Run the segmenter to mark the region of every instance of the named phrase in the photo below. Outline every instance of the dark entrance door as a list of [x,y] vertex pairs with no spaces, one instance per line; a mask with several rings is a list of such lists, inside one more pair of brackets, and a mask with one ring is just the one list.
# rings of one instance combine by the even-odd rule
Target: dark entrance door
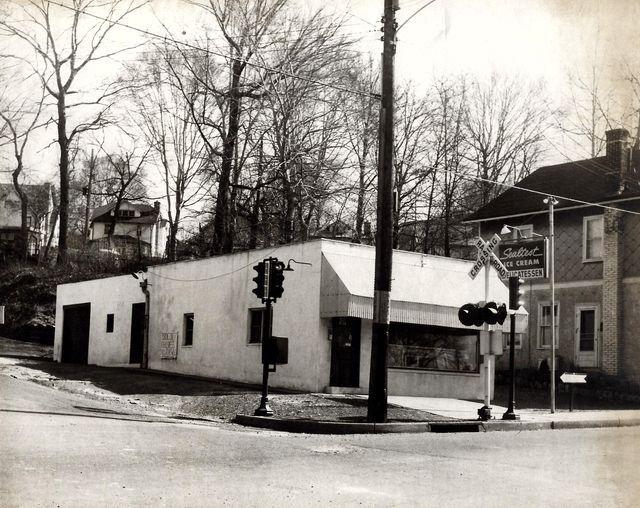
[[84,304],[63,307],[63,323],[62,352],[61,354],[62,362],[69,363],[87,364],[88,360],[89,333],[90,321],[90,313],[91,305],[88,303]]
[[132,305],[131,335],[130,344],[130,363],[142,363],[144,328],[145,303],[137,303]]
[[332,323],[332,336],[330,382],[331,386],[359,387],[360,363],[360,343],[361,323],[360,319],[354,318],[333,318]]

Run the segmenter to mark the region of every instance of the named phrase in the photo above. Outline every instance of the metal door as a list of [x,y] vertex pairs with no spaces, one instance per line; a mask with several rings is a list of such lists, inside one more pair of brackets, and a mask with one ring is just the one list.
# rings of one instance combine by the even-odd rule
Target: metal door
[[131,332],[130,343],[130,356],[129,363],[138,364],[142,362],[143,351],[144,329],[145,303],[140,303],[132,304]]
[[576,364],[580,367],[598,367],[599,333],[599,309],[597,305],[578,305],[576,308],[575,321],[576,325],[575,332],[575,340]]
[[330,375],[330,386],[359,387],[360,367],[360,332],[361,324],[360,319],[352,318],[333,318],[332,323],[331,366]]
[[88,360],[88,356],[90,325],[90,313],[91,307],[90,303],[67,306],[63,306],[63,324],[62,347],[61,357],[62,362],[69,363],[87,364]]

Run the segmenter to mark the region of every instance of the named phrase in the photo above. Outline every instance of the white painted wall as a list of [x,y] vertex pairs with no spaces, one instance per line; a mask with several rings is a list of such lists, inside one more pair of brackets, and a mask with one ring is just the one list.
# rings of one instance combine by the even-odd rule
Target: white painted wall
[[[63,320],[63,306],[86,303],[91,303],[90,326],[90,336],[88,354],[88,363],[100,365],[120,365],[129,363],[131,327],[132,304],[144,302],[144,295],[140,289],[139,281],[129,275],[60,285],[57,288],[54,351],[54,361],[61,361]],[[114,329],[112,333],[106,333],[106,316],[110,313],[114,314]]]
[[[250,309],[264,306],[251,290],[255,287],[253,266],[266,257],[276,257],[286,263],[290,258],[312,263],[312,267],[292,264],[295,271],[285,272],[284,295],[274,306],[273,334],[289,337],[289,364],[277,366],[277,372],[270,374],[270,386],[311,391],[324,391],[329,385],[331,354],[331,343],[328,337],[330,319],[320,317],[322,251],[352,253],[358,247],[340,242],[319,240],[310,242],[196,260],[149,267],[147,274],[150,286],[149,367],[158,370],[257,384],[262,381],[261,345],[248,344]],[[130,276],[111,278],[58,286],[56,322],[55,359],[60,360],[62,324],[62,305],[91,302],[91,336],[89,348],[89,362],[104,365],[128,363],[130,342],[131,304],[144,301],[138,282]],[[482,364],[479,373],[450,373],[404,369],[389,369],[389,395],[449,396],[468,399],[483,398]],[[360,381],[359,391],[366,393],[368,387],[371,344],[371,319],[363,319],[361,330]],[[161,337],[164,332],[178,333],[177,359],[161,359]],[[193,346],[183,346],[183,320],[186,313],[194,313]],[[114,333],[108,335],[106,331],[106,313],[115,313]]]
[[[256,274],[252,267],[266,257],[276,257],[286,263],[290,258],[312,263],[313,267],[294,265],[295,272],[285,272],[284,295],[274,306],[273,335],[289,337],[289,365],[277,366],[277,372],[270,375],[270,386],[315,391],[321,390],[328,384],[329,374],[330,343],[327,339],[327,325],[319,317],[321,241],[304,243],[153,267],[149,269],[148,276],[151,284],[150,337],[149,366],[155,369],[220,378],[250,383],[262,383],[261,346],[248,344],[249,322],[249,309],[262,307],[260,300],[251,292],[255,285],[252,279]],[[160,341],[162,332],[178,332],[180,345],[183,340],[183,317],[185,313],[194,313],[194,337],[192,346],[178,346],[177,360],[160,360]]]

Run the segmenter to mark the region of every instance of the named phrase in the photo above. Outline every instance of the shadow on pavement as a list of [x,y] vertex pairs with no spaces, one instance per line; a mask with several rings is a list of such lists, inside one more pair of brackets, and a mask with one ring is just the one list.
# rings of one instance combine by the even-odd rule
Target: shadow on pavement
[[197,379],[169,374],[141,371],[134,368],[100,367],[88,365],[66,364],[49,361],[26,361],[17,365],[34,370],[38,370],[58,379],[73,381],[85,381],[97,387],[119,395],[154,394],[192,396],[213,395],[226,395],[248,393],[257,393],[257,389],[245,386],[235,386],[213,380]]

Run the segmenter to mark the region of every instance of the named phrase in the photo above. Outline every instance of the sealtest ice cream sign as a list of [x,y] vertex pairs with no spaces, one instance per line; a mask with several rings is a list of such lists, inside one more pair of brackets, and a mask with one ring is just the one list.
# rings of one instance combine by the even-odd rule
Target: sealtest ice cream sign
[[542,238],[539,238],[499,244],[499,258],[508,271],[510,276],[515,276],[527,279],[543,278],[547,276],[546,255],[546,239]]

